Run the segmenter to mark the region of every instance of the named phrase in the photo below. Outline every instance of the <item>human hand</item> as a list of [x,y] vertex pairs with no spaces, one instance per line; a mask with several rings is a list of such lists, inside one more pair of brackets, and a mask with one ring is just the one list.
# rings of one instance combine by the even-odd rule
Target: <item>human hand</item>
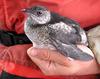
[[[32,48],[27,49],[29,50],[27,51],[29,56],[32,60],[41,70],[45,75],[81,75],[90,74],[94,74],[99,72],[99,69],[95,59],[88,61],[71,60],[69,60],[69,58],[62,55],[56,51],[54,51],[46,49],[41,49],[30,47]],[[87,47],[82,45],[78,45],[78,49],[79,48],[84,51],[90,54],[91,55],[93,55],[91,51]]]

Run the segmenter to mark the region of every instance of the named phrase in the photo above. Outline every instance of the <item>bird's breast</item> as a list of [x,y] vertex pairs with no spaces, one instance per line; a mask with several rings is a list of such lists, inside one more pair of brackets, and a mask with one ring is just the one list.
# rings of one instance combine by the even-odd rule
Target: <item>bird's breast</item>
[[49,35],[47,26],[43,26],[39,27],[38,26],[36,27],[32,26],[34,27],[28,27],[30,26],[27,27],[26,25],[27,30],[26,28],[25,32],[27,36],[32,42],[34,47],[39,48],[46,48],[55,50],[55,48],[51,43],[49,39]]

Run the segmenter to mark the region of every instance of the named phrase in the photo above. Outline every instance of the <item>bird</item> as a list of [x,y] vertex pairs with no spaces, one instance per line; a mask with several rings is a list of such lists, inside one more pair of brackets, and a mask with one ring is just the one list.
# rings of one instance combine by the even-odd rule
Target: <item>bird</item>
[[27,16],[27,17],[24,23],[24,29],[25,33],[27,36],[31,41],[33,43],[33,47],[38,48],[44,48],[52,50],[56,50],[60,52],[63,55],[67,57],[71,58],[75,60],[88,61],[93,59],[93,57],[85,52],[84,52],[77,47],[77,44],[83,44],[87,46],[88,45],[86,33],[85,32],[80,26],[77,22],[67,17],[62,16],[59,14],[55,12],[51,11],[47,8],[45,6],[37,5],[35,6],[34,6],[22,9],[22,10]]

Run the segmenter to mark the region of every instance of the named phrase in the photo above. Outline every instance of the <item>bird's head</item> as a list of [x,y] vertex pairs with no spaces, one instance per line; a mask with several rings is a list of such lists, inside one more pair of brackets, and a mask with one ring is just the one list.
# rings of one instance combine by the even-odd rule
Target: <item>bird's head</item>
[[22,11],[28,14],[28,16],[30,16],[31,17],[33,21],[37,22],[37,24],[44,24],[49,22],[51,18],[50,12],[46,7],[40,6],[34,6],[34,7],[23,9]]

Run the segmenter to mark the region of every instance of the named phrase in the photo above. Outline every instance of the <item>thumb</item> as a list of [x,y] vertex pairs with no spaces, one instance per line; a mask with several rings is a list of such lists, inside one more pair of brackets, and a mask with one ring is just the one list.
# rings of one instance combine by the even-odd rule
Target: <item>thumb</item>
[[30,55],[29,56],[34,63],[39,67],[41,71],[45,73],[45,69],[47,69],[46,66],[47,68],[47,63],[49,62],[45,61],[44,61],[36,57],[34,57]]
[[[49,62],[41,59],[35,56],[36,54],[36,53],[32,51],[34,50],[31,46],[31,48],[29,48],[27,52],[29,57],[30,57],[33,62],[37,65],[44,74],[48,74],[48,68]],[[32,52],[32,55],[31,53]]]

